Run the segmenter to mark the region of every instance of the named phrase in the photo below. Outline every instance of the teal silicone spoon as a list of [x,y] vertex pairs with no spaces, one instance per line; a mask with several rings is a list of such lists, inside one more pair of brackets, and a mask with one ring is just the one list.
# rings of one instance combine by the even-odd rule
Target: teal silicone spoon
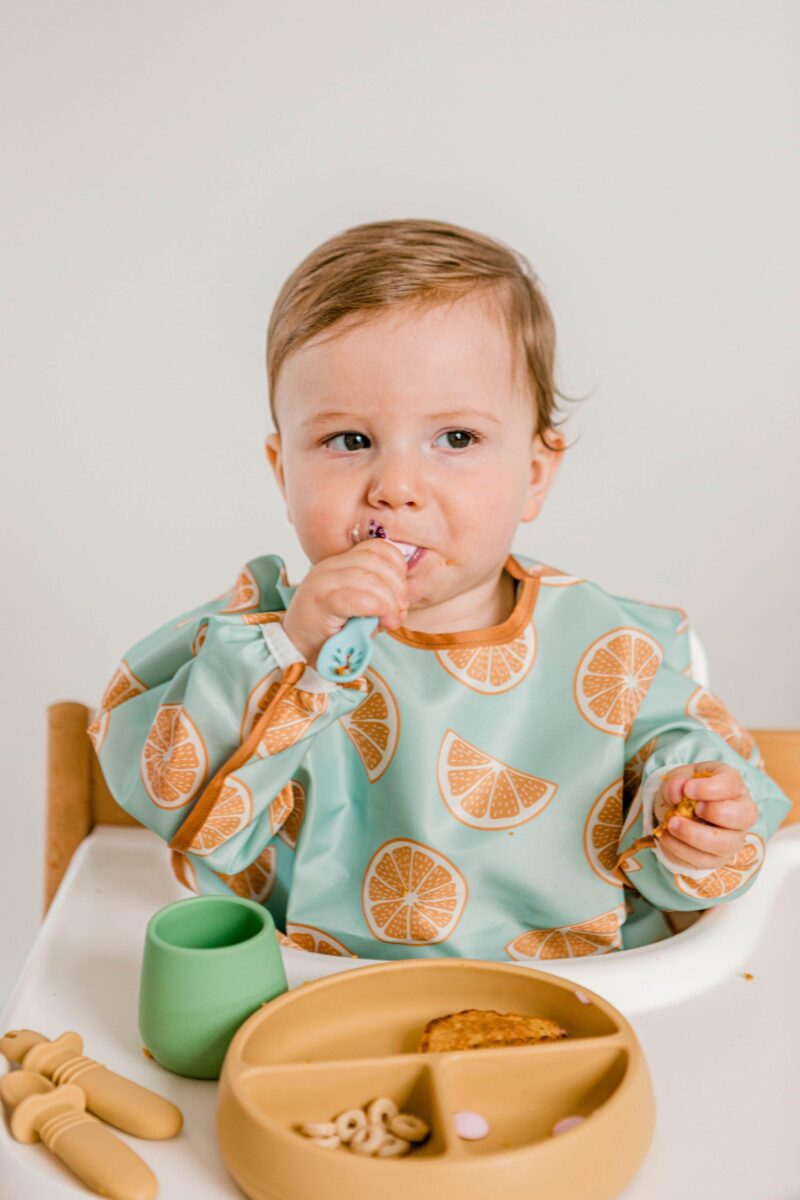
[[[338,683],[347,682],[363,674],[369,664],[373,650],[373,633],[378,623],[378,617],[350,617],[341,630],[324,642],[318,657],[316,671],[329,681]],[[380,524],[371,519],[366,537],[372,538],[377,537],[389,540],[385,528]],[[351,535],[357,534],[358,525]]]
[[373,647],[372,634],[378,623],[378,617],[355,617],[348,619],[342,629],[325,642],[319,654],[316,669],[320,675],[332,682],[347,682],[363,674],[367,667],[371,658]]

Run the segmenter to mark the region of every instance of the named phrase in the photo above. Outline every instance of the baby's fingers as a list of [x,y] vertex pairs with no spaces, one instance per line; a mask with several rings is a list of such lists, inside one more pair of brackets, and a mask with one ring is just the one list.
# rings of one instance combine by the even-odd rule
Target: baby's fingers
[[328,604],[332,612],[342,618],[357,616],[377,616],[385,624],[384,618],[390,620],[395,619],[399,625],[399,613],[406,610],[399,608],[397,600],[390,588],[384,586],[377,580],[368,588],[362,587],[352,588],[344,587],[335,589],[328,595]]
[[[700,854],[718,860],[725,861],[739,849],[743,840],[741,833],[733,830],[720,828],[689,819],[681,818],[673,818],[668,824],[668,833],[662,834],[662,847],[669,853],[663,839],[672,834],[670,840],[679,843],[680,847],[679,853],[685,852],[688,848]],[[697,865],[712,865],[711,862]]]
[[756,823],[759,814],[757,807],[749,796],[743,796],[732,799],[697,802],[695,810],[697,815],[710,824],[730,830],[745,831],[749,829]]

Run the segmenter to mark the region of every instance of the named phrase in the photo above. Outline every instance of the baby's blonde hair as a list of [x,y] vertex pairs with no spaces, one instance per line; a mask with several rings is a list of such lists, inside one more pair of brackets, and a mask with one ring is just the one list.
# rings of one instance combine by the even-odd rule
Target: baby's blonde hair
[[334,337],[387,310],[405,305],[421,309],[456,301],[469,293],[483,292],[504,321],[514,350],[514,376],[523,361],[534,409],[534,430],[551,451],[545,435],[563,422],[555,419],[556,397],[570,401],[554,384],[556,334],[552,313],[528,260],[521,254],[491,238],[462,227],[433,220],[407,219],[364,223],[333,236],[310,253],[285,280],[273,307],[268,324],[266,353],[270,410],[277,431],[275,396],[280,369],[291,353],[335,325]]

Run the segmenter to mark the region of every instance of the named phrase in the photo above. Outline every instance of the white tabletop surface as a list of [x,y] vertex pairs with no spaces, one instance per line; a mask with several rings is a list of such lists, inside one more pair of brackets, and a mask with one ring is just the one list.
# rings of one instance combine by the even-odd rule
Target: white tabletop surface
[[[547,969],[591,988],[622,1010],[640,1039],[652,1076],[657,1108],[657,1128],[649,1155],[620,1200],[798,1200],[800,1193],[800,825],[782,830],[772,839],[760,878],[746,895],[707,914],[689,930],[666,943],[591,960],[553,962]],[[242,1198],[219,1156],[215,1133],[216,1083],[190,1080],[171,1074],[144,1056],[137,1023],[139,973],[146,923],[155,910],[189,894],[171,877],[165,844],[148,831],[105,827],[96,829],[77,851],[0,1020],[0,1031],[30,1027],[52,1038],[70,1028],[84,1036],[84,1053],[172,1099],[184,1111],[185,1127],[179,1138],[161,1143],[121,1136],[148,1162],[159,1178],[161,1200]],[[12,1141],[6,1120],[0,1126],[0,1200],[56,1200],[91,1195],[46,1149]],[[290,987],[344,966],[333,959],[292,950],[284,954]]]

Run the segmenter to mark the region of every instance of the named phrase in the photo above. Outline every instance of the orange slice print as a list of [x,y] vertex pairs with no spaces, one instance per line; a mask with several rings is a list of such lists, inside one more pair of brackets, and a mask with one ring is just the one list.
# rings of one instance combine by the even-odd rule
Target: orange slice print
[[626,917],[626,908],[623,902],[615,908],[599,916],[578,924],[548,929],[532,930],[518,936],[505,946],[505,952],[512,958],[520,961],[539,959],[543,960],[580,957],[602,954],[621,948],[622,943],[620,928]]
[[698,720],[710,730],[717,734],[743,758],[748,761],[755,747],[754,739],[735,720],[721,700],[702,686],[698,686],[692,694],[686,706],[686,713]]
[[245,565],[241,570],[234,586],[229,592],[224,594],[228,602],[220,611],[224,613],[234,613],[257,607],[260,597],[260,589],[249,567]]
[[208,764],[208,755],[202,736],[192,720],[180,704],[165,704],[158,709],[143,749],[140,764],[140,774],[146,791],[155,804],[166,809],[177,809],[190,802],[201,786],[205,778]]
[[324,931],[311,925],[295,923],[287,923],[287,932],[290,945],[305,951],[339,957],[358,957],[340,941]]
[[131,698],[146,691],[147,687],[135,674],[131,669],[125,659],[123,659],[108,684],[100,702],[100,709],[106,711],[110,710]]
[[439,943],[447,939],[458,925],[466,905],[468,890],[465,878],[455,865],[439,852],[411,839],[397,839],[385,843],[376,851],[369,863],[362,883],[362,906],[366,923],[377,941],[410,945]]
[[437,781],[441,795],[449,811],[462,823],[473,828],[499,830],[521,825],[539,815],[551,801],[559,786],[555,783],[515,769],[482,751],[451,730],[447,730],[441,744],[437,767]]
[[531,619],[521,636],[509,642],[497,645],[473,646],[457,646],[451,649],[435,652],[435,657],[446,671],[466,687],[483,694],[500,694],[513,689],[526,677],[532,666],[536,656],[537,642],[534,623]]
[[637,628],[619,627],[597,638],[582,655],[574,678],[574,698],[580,713],[591,725],[605,733],[623,737],[627,735],[663,658],[662,646],[653,638]]
[[525,570],[528,575],[539,578],[541,586],[571,586],[578,583],[585,582],[583,578],[573,576],[547,564],[539,563]]
[[277,852],[274,846],[267,846],[260,854],[257,859],[242,871],[232,875],[218,874],[220,878],[239,896],[261,903],[269,897],[273,889],[277,875]]
[[748,833],[745,837],[745,843],[730,861],[703,879],[697,880],[675,873],[676,884],[683,893],[694,898],[715,900],[728,895],[737,890],[761,868],[765,855],[765,842],[758,834]]
[[206,819],[187,848],[191,852],[197,855],[207,855],[250,824],[254,808],[252,794],[247,786],[232,774],[227,779]]
[[584,849],[589,863],[595,873],[608,884],[617,887],[624,886],[623,880],[616,869],[623,816],[623,805],[622,780],[621,777],[602,792],[592,806],[584,828]]
[[282,672],[280,668],[275,667],[255,685],[248,696],[242,720],[240,731],[240,740],[243,744],[249,737],[254,727],[275,694],[282,679]]
[[87,729],[87,733],[92,743],[96,755],[99,755],[106,736],[110,719],[110,712],[101,712],[89,725]]
[[[273,710],[268,727],[263,731],[255,753],[261,757],[275,755],[299,741],[316,718],[327,710],[328,695],[324,693],[312,693],[295,687],[289,690],[281,699]],[[246,741],[256,724],[273,700],[281,684],[282,672],[277,667],[255,687],[248,698],[241,728],[241,741]]]
[[311,693],[298,688],[292,688],[281,700],[273,711],[272,720],[263,733],[255,752],[261,756],[277,755],[300,740],[316,718],[326,711],[328,700],[327,693]]
[[399,739],[400,721],[398,706],[392,693],[385,681],[377,672],[370,668],[364,673],[368,691],[365,700],[355,709],[340,718],[340,723],[359,755],[370,782],[374,783],[381,778],[393,759]]
[[305,815],[305,793],[301,784],[295,780],[291,780],[287,786],[291,788],[292,808],[290,813],[277,830],[279,836],[288,847],[295,850]]
[[290,781],[279,791],[269,806],[268,811],[270,826],[270,831],[273,836],[288,818],[294,806],[294,798]]

